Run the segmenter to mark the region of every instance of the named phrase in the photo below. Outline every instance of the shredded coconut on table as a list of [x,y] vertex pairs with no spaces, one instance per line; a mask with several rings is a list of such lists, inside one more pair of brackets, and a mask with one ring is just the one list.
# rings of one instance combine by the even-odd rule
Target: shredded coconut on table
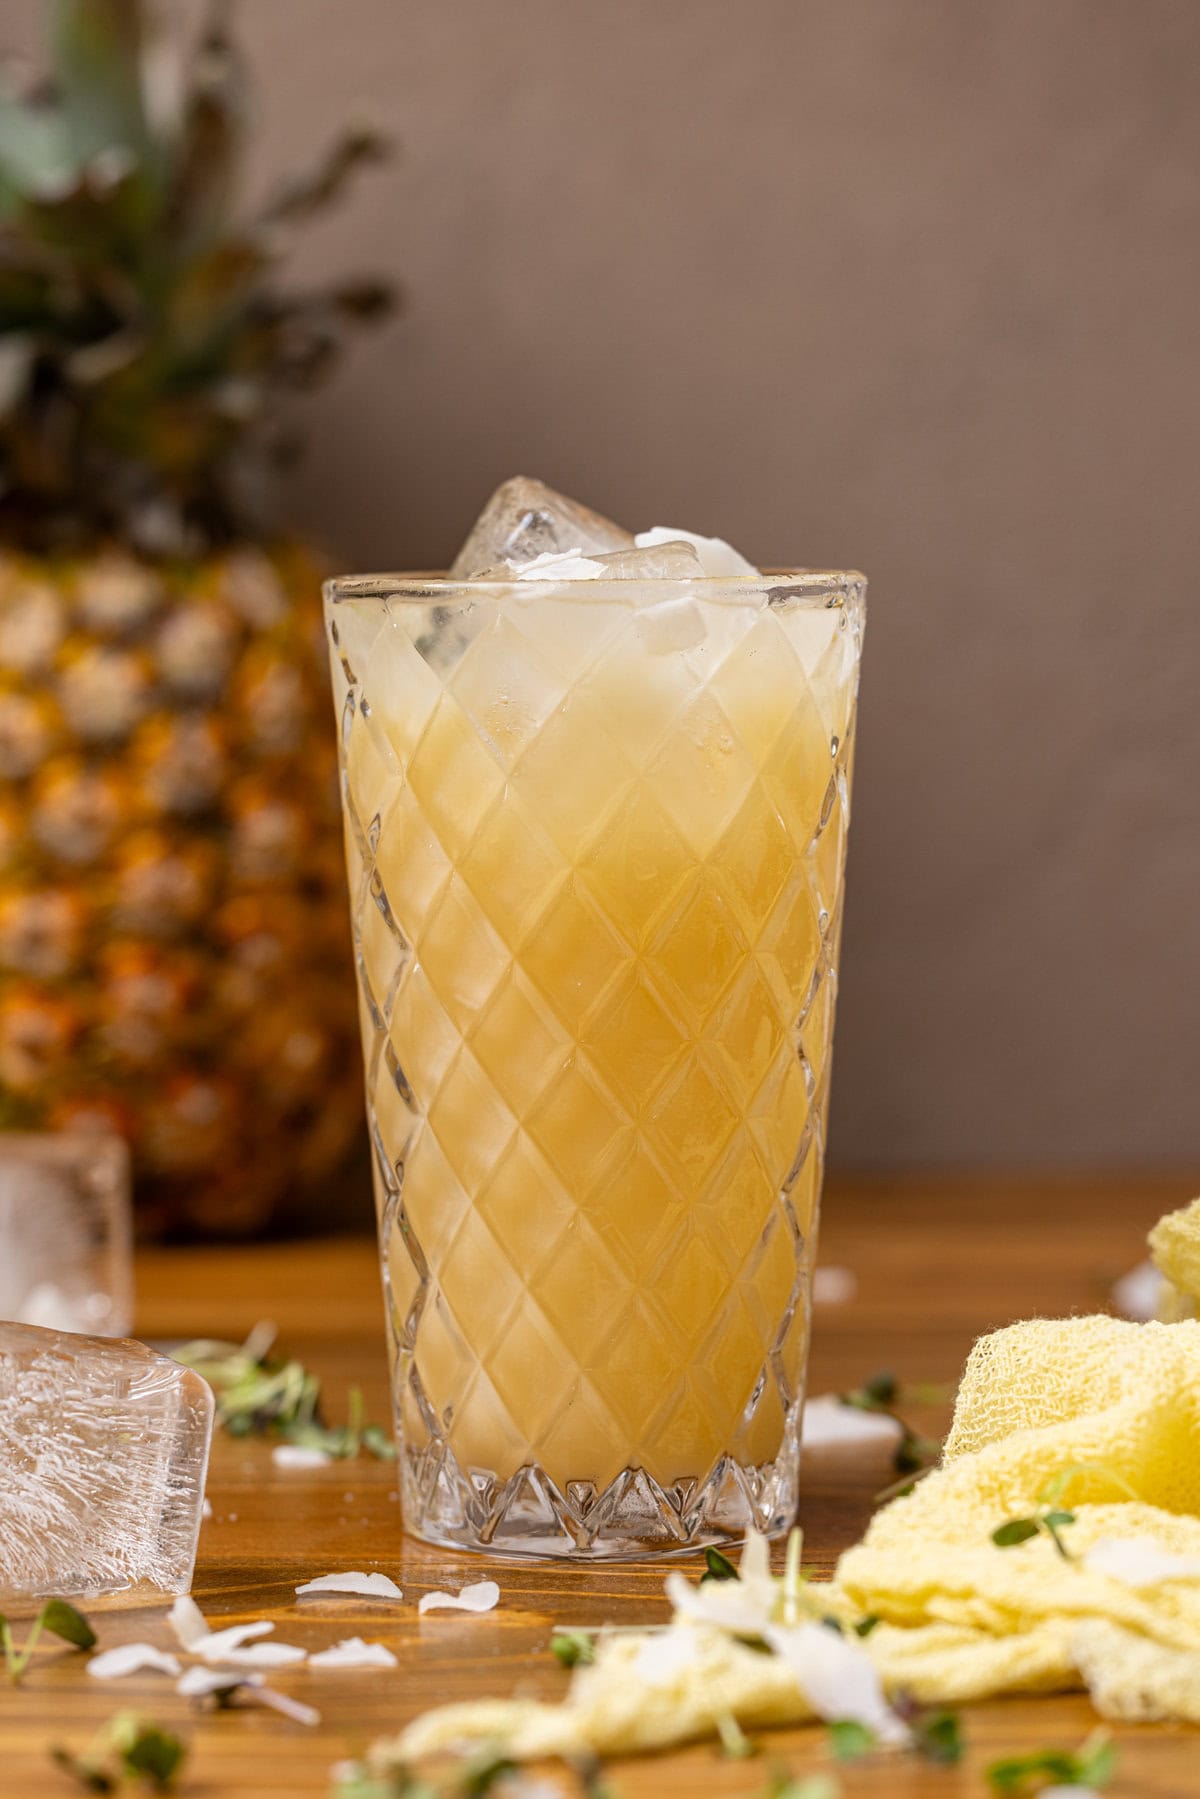
[[104,1680],[121,1678],[146,1669],[153,1669],[177,1677],[180,1673],[180,1663],[175,1656],[148,1643],[132,1643],[115,1646],[92,1656],[87,1665],[87,1674],[93,1678]]
[[367,1642],[357,1636],[344,1640],[325,1650],[309,1655],[309,1666],[315,1668],[342,1669],[394,1668],[398,1665],[397,1658],[384,1644],[377,1642]]
[[385,1574],[374,1572],[353,1571],[340,1574],[334,1573],[315,1578],[295,1588],[296,1595],[303,1596],[324,1593],[337,1593],[396,1600],[403,1598],[402,1590]]
[[463,1587],[456,1595],[437,1590],[424,1594],[418,1604],[418,1612],[422,1615],[433,1609],[454,1609],[472,1613],[483,1613],[495,1608],[499,1599],[499,1587],[493,1580],[484,1580]]
[[292,1444],[279,1444],[272,1448],[272,1460],[275,1466],[290,1471],[309,1470],[329,1465],[333,1458],[324,1451],[314,1447]]

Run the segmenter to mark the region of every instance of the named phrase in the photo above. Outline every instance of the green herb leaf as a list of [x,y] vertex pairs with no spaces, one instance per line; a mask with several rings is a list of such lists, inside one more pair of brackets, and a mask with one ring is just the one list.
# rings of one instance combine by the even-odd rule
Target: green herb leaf
[[991,1532],[991,1540],[995,1546],[1004,1548],[1021,1544],[1039,1535],[1039,1523],[1035,1517],[1009,1519]]
[[1082,1784],[1098,1788],[1108,1784],[1116,1772],[1118,1753],[1116,1745],[1106,1732],[1101,1731],[1093,1734],[1081,1748],[1076,1758],[1078,1771],[1076,1779]]
[[555,1631],[551,1638],[550,1650],[562,1667],[569,1668],[581,1664],[589,1664],[595,1661],[594,1640],[590,1634],[580,1631]]
[[115,1779],[101,1769],[92,1766],[84,1760],[75,1756],[62,1747],[54,1746],[49,1752],[54,1763],[89,1792],[110,1795],[115,1789]]
[[841,1403],[865,1411],[886,1411],[898,1401],[900,1390],[899,1381],[890,1371],[880,1371],[873,1375],[859,1387],[841,1395]]
[[747,1759],[756,1756],[760,1751],[760,1745],[748,1737],[743,1731],[732,1713],[722,1713],[717,1716],[716,1725],[722,1747],[722,1754],[728,1759]]
[[845,1762],[856,1761],[872,1753],[878,1745],[877,1733],[857,1720],[848,1719],[831,1722],[826,1728],[832,1752],[837,1760]]
[[502,1753],[492,1750],[484,1750],[467,1761],[462,1770],[459,1789],[464,1799],[479,1799],[491,1792],[494,1786],[503,1778],[518,1771],[517,1763]]
[[242,1346],[206,1340],[182,1344],[173,1351],[174,1359],[203,1375],[218,1396],[217,1420],[232,1436],[269,1435],[300,1446],[318,1449],[335,1459],[354,1459],[364,1450],[378,1459],[392,1459],[396,1450],[385,1427],[365,1421],[361,1391],[353,1388],[348,1397],[348,1420],[345,1426],[326,1426],[321,1419],[319,1379],[295,1360],[269,1359],[272,1330],[259,1326]]
[[795,1778],[785,1769],[773,1774],[764,1790],[763,1799],[840,1799],[841,1787],[836,1781],[826,1774]]
[[877,1614],[868,1614],[855,1622],[853,1628],[856,1635],[861,1638],[867,1638],[881,1621]]
[[920,1709],[909,1721],[914,1748],[921,1757],[935,1763],[949,1765],[961,1761],[964,1750],[960,1719],[957,1713],[947,1709],[926,1711]]
[[134,1713],[121,1713],[112,1718],[97,1735],[84,1755],[78,1757],[63,1748],[53,1748],[50,1753],[55,1762],[92,1792],[113,1793],[124,1778],[146,1780],[159,1792],[168,1790],[186,1755],[186,1747],[180,1738]]
[[1117,1750],[1106,1732],[1098,1732],[1088,1739],[1077,1752],[1048,1748],[1020,1756],[1005,1758],[994,1762],[985,1769],[985,1776],[996,1795],[1020,1795],[1037,1791],[1046,1784],[1059,1784],[1098,1787],[1105,1785],[1112,1779],[1117,1763]]
[[121,1757],[124,1768],[129,1775],[149,1779],[158,1790],[166,1790],[185,1759],[186,1749],[180,1737],[155,1725],[140,1726],[132,1741],[122,1750]]
[[726,1581],[738,1579],[738,1571],[728,1558],[714,1548],[710,1547],[705,1550],[706,1575],[702,1576],[700,1584],[704,1584],[707,1580]]
[[43,1606],[40,1617],[42,1627],[63,1640],[80,1649],[91,1649],[98,1640],[95,1631],[85,1616],[62,1599],[52,1599]]

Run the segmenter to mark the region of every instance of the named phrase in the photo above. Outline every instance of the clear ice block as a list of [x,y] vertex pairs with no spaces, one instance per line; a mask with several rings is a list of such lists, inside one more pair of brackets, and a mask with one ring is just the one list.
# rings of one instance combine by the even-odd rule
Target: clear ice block
[[53,1329],[122,1336],[131,1330],[133,1294],[128,1150],[115,1136],[0,1134],[0,1318]]
[[577,550],[586,554],[632,549],[634,535],[595,512],[549,488],[539,480],[517,475],[504,483],[492,494],[450,569],[451,580],[473,579],[505,562],[524,563],[543,553]]
[[16,1599],[50,1596],[86,1596],[143,1588],[183,1594],[190,1586],[200,1523],[214,1409],[212,1390],[196,1373],[137,1342],[72,1334],[3,1322],[0,1337],[0,1609]]

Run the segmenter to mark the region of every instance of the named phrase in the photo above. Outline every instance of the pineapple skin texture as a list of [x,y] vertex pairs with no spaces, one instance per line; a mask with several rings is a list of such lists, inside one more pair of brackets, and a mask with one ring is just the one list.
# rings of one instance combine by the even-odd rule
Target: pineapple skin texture
[[287,1218],[344,1167],[362,1127],[361,1066],[345,885],[335,741],[320,606],[321,563],[303,545],[288,542],[266,550],[244,545],[189,564],[150,564],[114,546],[87,558],[51,560],[0,551],[0,1129],[118,1129],[133,1149],[137,1225],[144,1235],[247,1234]]

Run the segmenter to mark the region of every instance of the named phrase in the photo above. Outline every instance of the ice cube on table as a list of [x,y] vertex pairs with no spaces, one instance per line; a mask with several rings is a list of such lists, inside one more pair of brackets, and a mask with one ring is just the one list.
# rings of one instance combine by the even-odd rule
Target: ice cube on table
[[693,548],[702,566],[702,573],[709,578],[723,578],[735,576],[757,576],[760,571],[725,540],[688,531],[679,528],[658,526],[637,534],[634,540],[637,549],[650,549],[660,546],[685,542]]
[[506,481],[492,494],[448,572],[453,580],[476,578],[506,562],[523,564],[546,552],[578,551],[586,554],[633,548],[633,534],[533,478],[517,476]]
[[131,1330],[133,1294],[128,1150],[118,1138],[101,1135],[45,1135],[0,1133],[0,1317],[48,1328],[120,1336]]
[[65,1333],[12,1323],[0,1324],[0,1610],[16,1599],[50,1596],[86,1596],[140,1588],[185,1594],[191,1584],[215,1408],[211,1389],[199,1375],[137,1342]]

